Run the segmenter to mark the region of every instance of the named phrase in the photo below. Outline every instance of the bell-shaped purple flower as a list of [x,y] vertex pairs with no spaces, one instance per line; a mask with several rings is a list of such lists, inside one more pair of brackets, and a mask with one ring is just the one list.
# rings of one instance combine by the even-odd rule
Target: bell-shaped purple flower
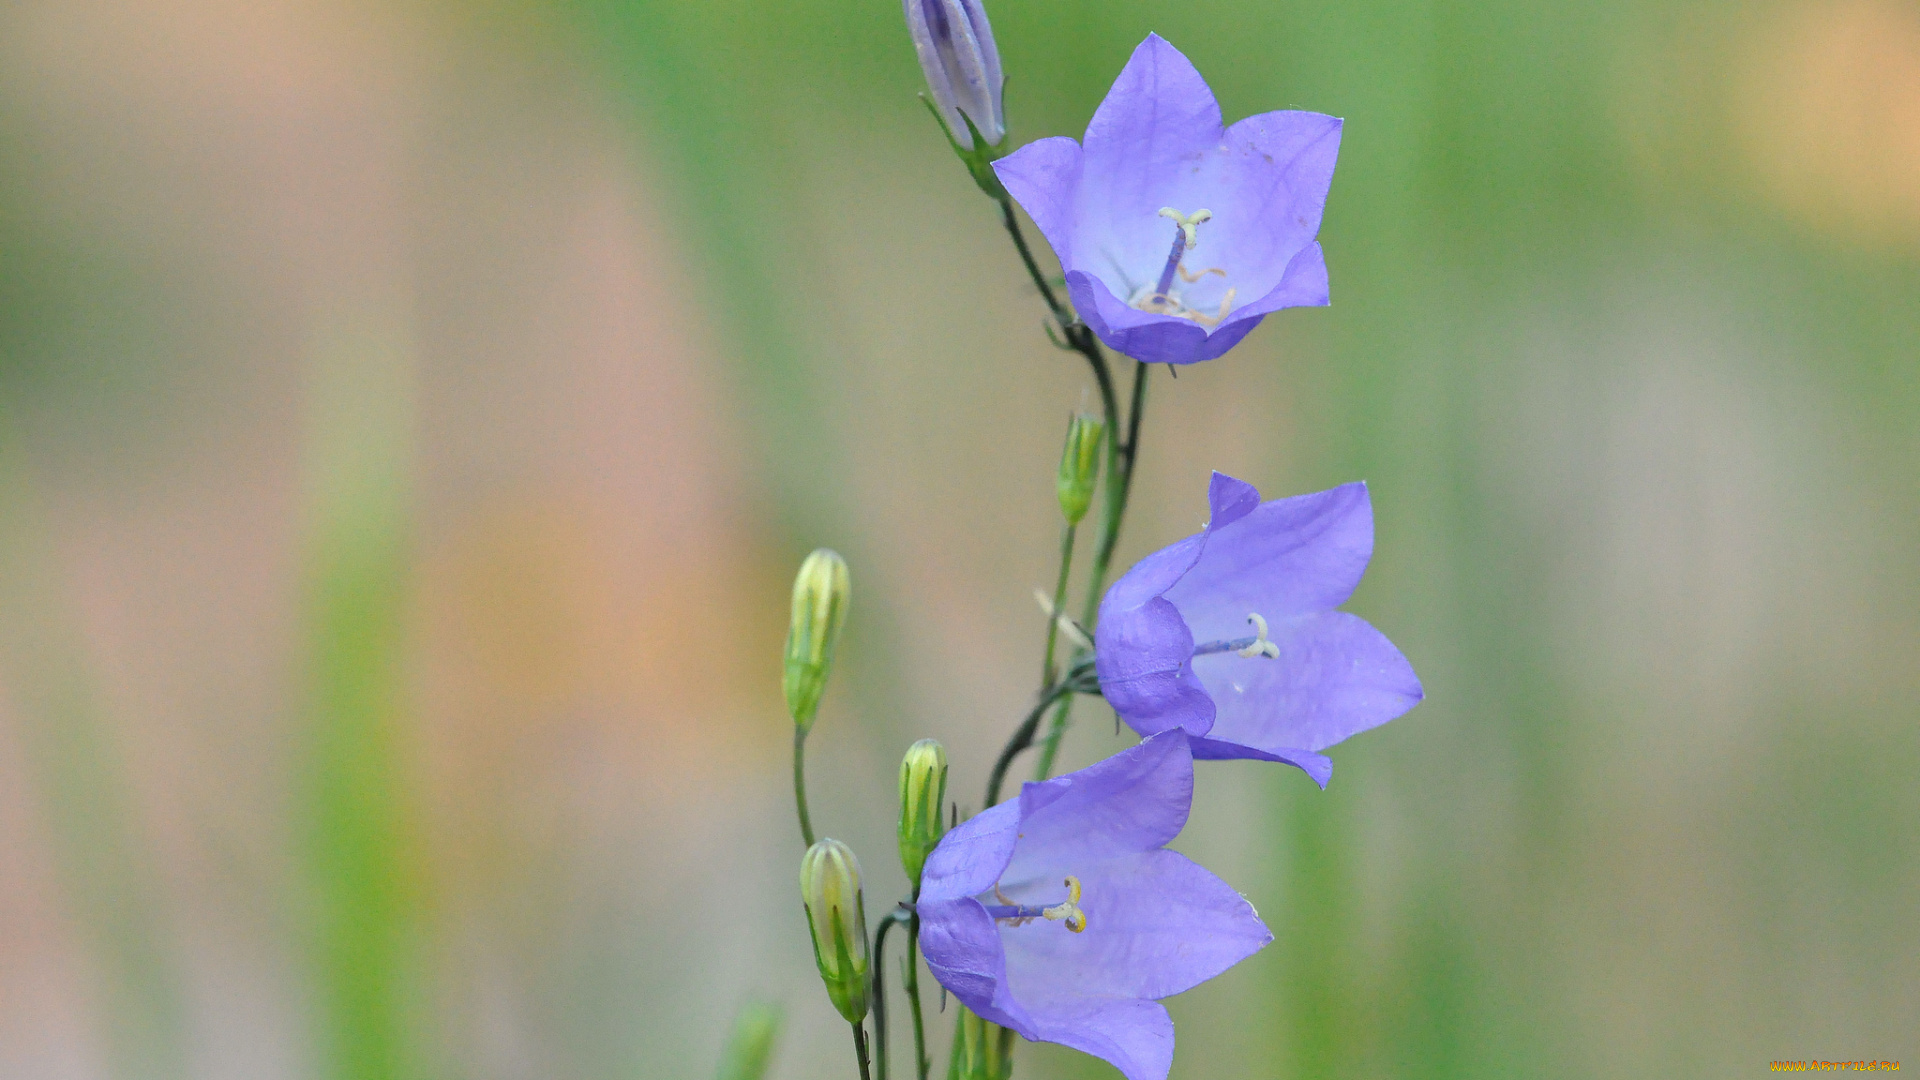
[[1148,556],[1117,581],[1102,600],[1095,635],[1096,670],[1103,695],[1122,719],[1144,736],[1180,727],[1190,735],[1195,759],[1250,758],[1293,763],[1324,787],[1331,775],[1332,762],[1318,751],[1401,715],[1422,699],[1422,688],[1407,660],[1387,638],[1358,616],[1335,610],[1357,587],[1373,550],[1370,500],[1364,483],[1263,503],[1253,486],[1216,472],[1210,486],[1211,520],[1201,532]]
[[1077,315],[1110,347],[1144,362],[1182,364],[1211,359],[1231,349],[1272,310],[1329,303],[1326,266],[1316,237],[1334,169],[1343,122],[1312,112],[1280,111],[1254,115],[1225,128],[1213,93],[1186,57],[1158,35],[1150,35],[1136,50],[1091,120],[1081,145],[1064,136],[1040,140],[993,164],[1000,180],[1043,232],[1060,260]]
[[1218,878],[1165,845],[1181,831],[1188,817],[1194,780],[1188,736],[1175,729],[1078,772],[1025,786],[1019,797],[982,812],[947,834],[925,865],[919,902],[922,947],[933,975],[972,1011],[1027,1038],[1069,1045],[1113,1063],[1130,1080],[1166,1080],[1173,1054],[1172,1023],[1159,1001],[1222,973],[1273,939],[1248,902]]

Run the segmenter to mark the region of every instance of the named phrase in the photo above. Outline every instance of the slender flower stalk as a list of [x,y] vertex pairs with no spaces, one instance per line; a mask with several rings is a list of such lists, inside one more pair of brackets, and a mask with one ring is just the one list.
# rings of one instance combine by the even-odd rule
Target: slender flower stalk
[[1046,735],[1042,738],[1034,772],[1035,781],[1047,780],[1051,775],[1061,741],[1070,724],[1071,714],[1074,699],[1070,696],[1061,700],[1055,707]]
[[793,738],[792,775],[797,818],[803,841],[809,848],[815,843],[805,782],[805,744],[808,733],[805,729],[796,727]]
[[[1043,658],[1042,690],[1057,680],[1056,651],[1065,609],[1078,525],[1091,506],[1099,471],[1101,453],[1108,440],[1106,423],[1084,413],[1076,413],[1071,419],[1056,479],[1056,494],[1065,522],[1055,588],[1050,602],[1046,606],[1048,621]],[[1054,722],[1042,745],[1036,779],[1046,779],[1056,754],[1070,706],[1070,697],[1055,709]]]
[[821,547],[807,557],[796,576],[792,592],[789,629],[784,652],[783,689],[794,724],[793,757],[793,782],[797,817],[804,844],[810,848],[814,841],[805,783],[804,750],[832,664],[835,648],[845,620],[850,599],[850,577],[845,561],[836,552]]
[[[925,1027],[918,978],[919,957],[918,942],[921,926],[917,911],[910,917],[903,983],[908,997],[914,1036],[914,1046],[917,1080],[927,1080],[931,1064],[926,1048]],[[917,883],[912,894],[916,905],[919,895]]]
[[1058,673],[1055,664],[1060,625],[1064,612],[1077,530],[1073,523],[1064,526],[1055,589],[1046,609],[1048,626],[1043,653],[1043,669],[1042,688],[1056,681]]
[[[948,765],[945,749],[937,740],[923,739],[913,744],[903,758],[899,781],[901,807],[898,832],[900,855],[909,883],[911,900],[917,902],[924,862],[945,832],[944,818]],[[930,1064],[925,1048],[925,1030],[918,980],[918,949],[919,919],[910,902],[903,911],[897,911],[888,918],[903,921],[909,926],[902,982],[909,1001],[913,1027],[915,1072],[919,1080],[925,1080]],[[880,970],[885,958],[876,956],[875,972],[876,1031],[884,1032]],[[881,1054],[883,1062],[886,1056],[883,1043]],[[876,955],[882,951],[877,940]]]
[[851,1025],[855,1048],[855,1052],[861,1080],[871,1080],[868,1040],[862,1023],[854,1021]]
[[[1128,431],[1124,446],[1115,438],[1107,439],[1108,465],[1102,526],[1088,588],[1087,613],[1081,624],[1090,629],[1097,625],[1098,599],[1116,547],[1130,492],[1143,414],[1148,365],[1139,362],[1136,366]],[[1071,720],[1073,698],[1068,696],[1057,705],[1036,764],[1035,781],[1044,781],[1050,776],[1060,743]],[[1089,653],[1076,654],[1076,662],[1081,662]]]
[[1099,599],[1118,541],[1130,494],[1132,477],[1137,458],[1150,364],[1136,362],[1128,421],[1128,432],[1124,441],[1109,441],[1108,476],[1102,525],[1088,586],[1086,613],[1081,623],[1091,630],[1097,626]]
[[1040,721],[1049,707],[1074,692],[1075,686],[1069,681],[1063,681],[1045,690],[1036,704],[1017,728],[1003,748],[991,771],[986,793],[986,806],[991,807],[998,804],[1000,791],[1008,769],[1018,754],[1031,747]]
[[882,919],[874,937],[872,974],[873,1064],[877,1080],[888,1080],[890,1067],[889,1032],[887,1018],[884,974],[886,941],[889,933],[894,926],[907,923],[910,916],[903,910],[896,909]]

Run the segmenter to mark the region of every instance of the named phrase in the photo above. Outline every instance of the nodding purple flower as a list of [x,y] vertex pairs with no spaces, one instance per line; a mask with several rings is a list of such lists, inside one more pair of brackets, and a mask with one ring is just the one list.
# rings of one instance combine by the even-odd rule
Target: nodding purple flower
[[1104,697],[1122,719],[1144,736],[1179,727],[1190,735],[1195,759],[1250,758],[1293,763],[1325,788],[1333,764],[1318,751],[1407,712],[1424,694],[1408,660],[1381,633],[1359,617],[1336,610],[1359,583],[1373,550],[1370,498],[1363,483],[1261,504],[1256,488],[1216,471],[1210,485],[1211,520],[1202,531],[1145,558],[1111,587],[1100,606],[1095,636],[1096,670]]
[[1193,784],[1192,758],[1186,733],[1173,729],[1081,771],[1023,787],[1020,796],[983,812],[949,832],[925,864],[918,906],[923,952],[935,977],[971,1011],[1030,1039],[1065,1044],[1106,1060],[1131,1080],[1166,1080],[1173,1054],[1173,1028],[1161,1000],[1216,976],[1273,940],[1249,903],[1213,874],[1166,847],[1188,820]]
[[1221,356],[1275,309],[1329,303],[1326,267],[1316,238],[1336,161],[1343,121],[1314,112],[1280,111],[1254,115],[1225,128],[1213,93],[1186,57],[1158,35],[1150,35],[1135,51],[1078,143],[1064,136],[1036,141],[993,164],[1000,181],[1040,228],[1060,260],[1077,315],[1111,348],[1144,362],[1186,364]]
[[906,19],[933,101],[953,140],[964,151],[974,150],[974,139],[962,117],[969,120],[989,146],[998,146],[1006,135],[1002,104],[1003,76],[991,29],[981,0],[903,0]]

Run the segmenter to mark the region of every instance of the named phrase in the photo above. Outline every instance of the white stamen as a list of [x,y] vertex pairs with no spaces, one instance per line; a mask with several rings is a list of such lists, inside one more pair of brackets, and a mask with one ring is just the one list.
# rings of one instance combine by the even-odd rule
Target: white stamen
[[1256,637],[1254,642],[1237,651],[1237,655],[1247,658],[1262,656],[1273,659],[1278,659],[1280,654],[1277,645],[1268,639],[1268,625],[1265,619],[1257,613],[1249,613],[1248,621],[1256,628]]

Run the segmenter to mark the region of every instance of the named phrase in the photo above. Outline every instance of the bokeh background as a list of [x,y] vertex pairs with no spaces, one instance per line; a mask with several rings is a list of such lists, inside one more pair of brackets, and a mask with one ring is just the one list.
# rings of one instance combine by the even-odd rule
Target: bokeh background
[[[895,3],[834,0],[14,0],[0,8],[0,1077],[36,1078],[666,1078],[710,1075],[734,1010],[754,999],[785,1005],[779,1080],[851,1076],[846,1033],[816,984],[796,896],[778,660],[790,571],[813,545],[837,546],[854,566],[855,612],[811,754],[816,821],[864,853],[875,908],[905,887],[890,851],[894,763],[914,737],[944,739],[964,801],[1032,692],[1058,525],[1050,481],[1065,414],[1088,392],[1084,364],[1055,349],[997,223],[914,99],[922,83]],[[1078,133],[1134,44],[1154,29],[1192,56],[1232,117],[1287,106],[1343,115],[1347,135],[1323,232],[1335,304],[1278,315],[1228,358],[1154,380],[1125,561],[1194,530],[1213,467],[1280,495],[1370,480],[1378,553],[1353,606],[1404,647],[1429,690],[1414,713],[1338,748],[1330,791],[1280,766],[1208,764],[1184,847],[1253,898],[1279,940],[1225,976],[1170,1003],[1181,1035],[1175,1078],[1748,1076],[1781,1059],[1920,1059],[1920,14],[1910,0],[1189,0],[993,0],[1015,140]],[[1083,705],[1064,756],[1085,763],[1124,746],[1098,703]],[[1049,1046],[1022,1051],[1023,1078],[1114,1077],[1101,1063]]]

